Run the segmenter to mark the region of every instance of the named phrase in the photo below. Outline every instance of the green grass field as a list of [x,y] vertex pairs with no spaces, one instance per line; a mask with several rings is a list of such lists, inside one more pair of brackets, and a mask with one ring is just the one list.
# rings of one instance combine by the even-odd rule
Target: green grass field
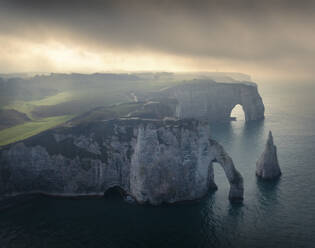
[[11,104],[4,107],[6,109],[13,109],[20,112],[27,114],[27,115],[30,119],[34,119],[31,112],[35,109],[34,108],[38,106],[50,106],[58,104],[69,101],[73,98],[72,94],[69,92],[62,92],[53,96],[47,97],[43,99],[39,100],[29,101],[17,101]]
[[69,120],[74,116],[71,115],[64,115],[66,116],[61,116],[45,118],[40,120],[28,122],[24,124],[5,129],[1,131],[0,132],[0,146],[2,146],[22,140],[23,140],[44,131],[64,123]]
[[[0,146],[5,145],[22,140],[37,134],[51,128],[64,123],[74,117],[82,114],[98,106],[108,106],[115,104],[134,101],[130,95],[130,91],[146,92],[160,89],[170,84],[162,80],[153,82],[144,80],[145,81],[135,82],[130,84],[117,82],[108,84],[107,87],[94,87],[64,91],[57,94],[40,100],[24,101],[16,101],[8,105],[1,107],[5,109],[12,109],[26,114],[32,121],[14,126],[0,131]],[[106,112],[104,108],[101,112],[95,111],[80,119],[79,122],[91,119],[105,119],[109,116],[117,117],[118,116],[124,116],[135,109],[138,104],[124,105],[111,106]],[[179,83],[174,80],[173,85]]]
[[[117,103],[120,99],[126,100],[124,95],[122,96],[117,96],[111,92],[104,92],[104,90],[99,90],[91,89],[82,91],[80,90],[68,92],[62,92],[56,95],[44,98],[45,99],[30,101],[17,101],[9,105],[4,106],[4,109],[12,109],[26,114],[31,120],[30,122],[14,126],[0,131],[0,146],[6,145],[12,143],[25,139],[51,128],[64,123],[73,118],[74,116],[79,114],[99,105],[109,105],[113,103]],[[46,111],[49,117],[39,117],[33,114],[32,111],[37,110],[39,107]],[[69,106],[71,111],[66,111],[69,113],[62,113],[63,110],[69,108]]]

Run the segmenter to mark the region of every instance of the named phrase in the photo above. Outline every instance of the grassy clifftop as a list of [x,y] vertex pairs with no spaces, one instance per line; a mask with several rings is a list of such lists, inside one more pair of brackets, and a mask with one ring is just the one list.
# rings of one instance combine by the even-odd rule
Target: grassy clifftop
[[33,121],[29,122],[9,128],[3,129],[5,130],[0,131],[0,146],[2,146],[22,140],[23,140],[37,134],[41,132],[59,125],[69,120],[74,116],[70,115],[66,115],[64,116],[51,117],[35,121]]

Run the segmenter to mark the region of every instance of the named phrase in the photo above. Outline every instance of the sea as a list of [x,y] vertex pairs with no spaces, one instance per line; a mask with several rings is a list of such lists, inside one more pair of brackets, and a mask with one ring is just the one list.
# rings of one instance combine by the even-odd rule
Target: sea
[[[258,87],[266,108],[264,121],[245,123],[242,108],[238,105],[231,114],[238,119],[230,123],[212,124],[210,127],[212,136],[221,143],[232,158],[237,168],[244,177],[244,200],[242,204],[231,204],[228,200],[229,184],[220,165],[215,163],[215,179],[218,190],[199,201],[154,207],[127,203],[115,194],[109,197],[87,198],[58,198],[38,196],[22,201],[0,211],[0,248],[130,248],[221,247],[275,248],[280,247],[291,248],[315,248],[315,83],[273,83],[258,84]],[[278,150],[278,157],[282,173],[281,179],[274,181],[261,181],[255,175],[256,162],[264,149],[269,130],[273,133],[275,144]]]

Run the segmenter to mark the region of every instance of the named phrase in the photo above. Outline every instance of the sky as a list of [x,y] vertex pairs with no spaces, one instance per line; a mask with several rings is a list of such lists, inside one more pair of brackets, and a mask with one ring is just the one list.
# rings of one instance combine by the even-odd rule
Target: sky
[[315,14],[315,1],[271,0],[260,1],[250,0],[196,0],[192,1],[186,0],[137,0],[85,0],[49,0],[0,0],[0,73],[29,72],[77,72],[86,73],[116,71],[176,71],[180,72],[199,71],[232,71],[250,74],[254,79],[312,79],[315,75]]

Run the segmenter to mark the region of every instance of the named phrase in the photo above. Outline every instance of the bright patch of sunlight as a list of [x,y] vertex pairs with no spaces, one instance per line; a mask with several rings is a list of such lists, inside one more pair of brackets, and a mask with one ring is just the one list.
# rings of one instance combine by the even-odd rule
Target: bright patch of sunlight
[[0,131],[0,146],[2,146],[25,139],[44,131],[64,123],[74,117],[72,116],[74,115],[66,115],[62,116],[50,117],[36,121],[33,121],[5,129]]

